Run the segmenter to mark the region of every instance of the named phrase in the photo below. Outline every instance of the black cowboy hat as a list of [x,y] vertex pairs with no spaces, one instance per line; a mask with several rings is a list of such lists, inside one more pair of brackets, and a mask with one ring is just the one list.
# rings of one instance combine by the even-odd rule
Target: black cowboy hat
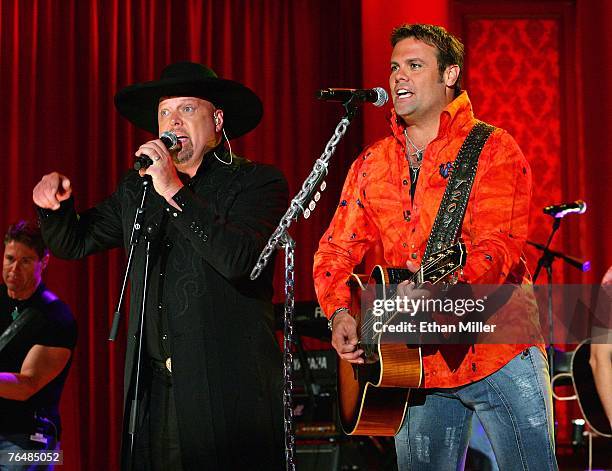
[[205,99],[224,111],[224,127],[229,139],[236,138],[254,129],[260,121],[263,113],[262,103],[258,96],[251,90],[245,86],[235,81],[218,78],[213,70],[203,65],[190,62],[177,62],[164,68],[160,80],[134,84],[119,91],[115,96],[114,101],[119,113],[138,127],[158,135],[158,105],[160,98],[167,96],[191,96]]

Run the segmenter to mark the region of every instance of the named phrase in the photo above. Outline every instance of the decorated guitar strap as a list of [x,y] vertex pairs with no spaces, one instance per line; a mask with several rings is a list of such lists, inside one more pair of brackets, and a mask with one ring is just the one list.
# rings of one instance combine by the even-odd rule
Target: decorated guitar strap
[[457,238],[464,216],[478,165],[478,159],[485,144],[495,127],[479,120],[467,136],[460,149],[457,157],[453,165],[452,173],[447,185],[430,234],[421,264],[427,263],[432,254],[441,250],[453,244]]

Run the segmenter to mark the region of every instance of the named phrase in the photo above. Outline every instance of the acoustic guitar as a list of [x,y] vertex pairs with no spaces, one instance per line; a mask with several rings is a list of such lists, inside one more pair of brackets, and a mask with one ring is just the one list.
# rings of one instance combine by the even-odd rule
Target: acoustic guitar
[[[553,388],[557,380],[570,377],[576,395],[567,397],[559,396],[553,392],[555,399],[564,401],[577,399],[581,411],[584,418],[592,431],[601,436],[608,437],[612,437],[612,430],[604,409],[595,384],[592,370],[589,362],[590,356],[591,340],[587,339],[580,343],[571,356],[571,361],[570,372],[566,373],[560,373],[555,375],[552,382]],[[612,390],[608,393],[612,394]]]
[[[464,266],[466,258],[465,244],[459,243],[433,254],[415,274],[406,269],[376,266],[370,276],[353,274],[350,281],[352,301],[351,310],[356,316],[359,347],[363,349],[365,362],[361,364],[353,364],[339,358],[338,369],[338,397],[340,420],[344,432],[349,435],[393,436],[398,432],[404,417],[410,388],[417,388],[421,385],[423,373],[421,350],[418,344],[410,345],[394,342],[382,326],[393,322],[398,313],[391,311],[376,315],[380,333],[371,336],[374,301],[391,299],[395,295],[394,286],[406,280],[413,281],[418,286],[425,282],[434,284],[446,281]],[[362,312],[367,313],[362,319]]]

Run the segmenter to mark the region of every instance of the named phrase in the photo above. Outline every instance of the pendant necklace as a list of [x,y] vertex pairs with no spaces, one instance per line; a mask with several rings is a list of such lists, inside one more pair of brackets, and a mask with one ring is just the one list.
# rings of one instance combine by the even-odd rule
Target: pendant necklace
[[404,129],[404,133],[406,140],[406,159],[408,160],[411,172],[410,173],[411,179],[413,183],[416,181],[422,162],[424,153],[427,146],[427,144],[421,148],[415,145],[408,135],[406,129]]

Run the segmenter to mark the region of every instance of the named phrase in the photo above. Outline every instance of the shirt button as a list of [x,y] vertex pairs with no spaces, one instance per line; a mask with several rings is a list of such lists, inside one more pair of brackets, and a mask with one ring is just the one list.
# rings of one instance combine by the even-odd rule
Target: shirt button
[[411,257],[412,259],[416,259],[417,257],[417,253],[413,252],[412,254],[411,252]]
[[158,307],[160,310],[164,307],[163,306],[162,304],[159,304]]
[[404,184],[402,185],[406,185],[404,186],[408,185],[408,180],[404,179],[402,183]]

